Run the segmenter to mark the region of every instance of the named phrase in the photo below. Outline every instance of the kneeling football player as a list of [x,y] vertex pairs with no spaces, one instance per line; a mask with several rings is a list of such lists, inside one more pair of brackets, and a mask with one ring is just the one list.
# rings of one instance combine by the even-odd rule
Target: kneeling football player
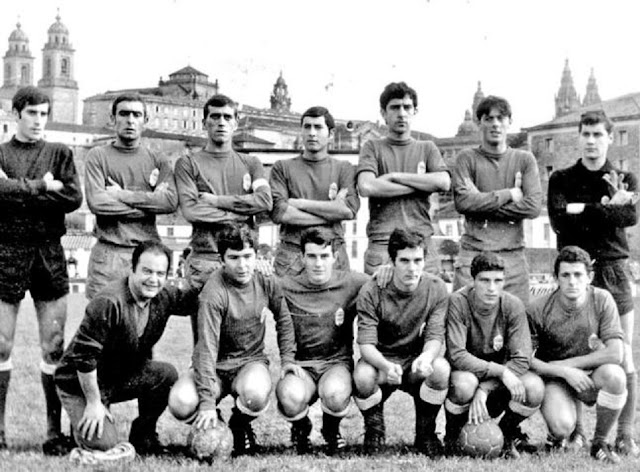
[[395,229],[390,236],[388,249],[393,268],[391,281],[382,288],[375,279],[364,284],[357,300],[358,324],[357,341],[362,355],[354,370],[355,400],[363,415],[365,428],[364,447],[365,453],[379,452],[385,442],[384,403],[398,387],[410,394],[414,400],[416,412],[415,445],[418,451],[433,457],[442,456],[442,445],[435,432],[436,417],[447,394],[450,370],[449,364],[441,355],[444,338],[447,291],[445,284],[441,279],[423,272],[427,242],[427,238],[419,231],[408,229]]
[[166,408],[170,389],[178,377],[175,367],[169,363],[152,360],[152,349],[162,335],[170,314],[189,316],[195,307],[196,293],[192,290],[185,292],[173,287],[165,286],[171,258],[171,251],[159,242],[147,241],[138,245],[133,252],[131,272],[128,276],[109,285],[95,296],[87,306],[85,315],[75,335],[66,350],[55,373],[55,382],[61,402],[69,417],[76,441],[81,448],[106,451],[114,447],[118,443],[109,406],[114,403],[138,398],[139,417],[132,422],[129,440],[139,455],[166,453],[156,434],[156,421]]
[[624,337],[615,303],[609,292],[590,285],[593,275],[591,259],[587,252],[576,246],[567,246],[560,251],[554,265],[554,273],[559,287],[552,293],[535,301],[529,309],[529,316],[535,351],[532,361],[532,369],[542,376],[545,382],[545,394],[541,409],[549,430],[551,446],[561,446],[566,438],[576,439],[576,410],[579,403],[596,404],[596,426],[590,454],[597,460],[607,463],[619,463],[620,459],[607,443],[606,438],[615,424],[626,401],[626,375],[622,367]]
[[309,407],[319,396],[323,413],[322,434],[327,444],[327,453],[335,454],[345,447],[346,443],[340,433],[340,421],[348,412],[352,390],[353,352],[353,328],[356,311],[356,298],[361,287],[369,279],[366,275],[349,271],[334,271],[333,267],[336,260],[336,240],[332,231],[325,228],[311,228],[302,233],[301,244],[304,269],[300,275],[285,277],[282,281],[282,289],[293,320],[297,345],[296,362],[303,368],[302,375],[287,374],[277,385],[276,391],[280,412],[292,423],[291,434],[292,442],[300,454],[309,452],[309,436],[312,426],[308,413]]
[[283,376],[289,374],[302,376],[301,368],[294,363],[295,343],[292,321],[281,291],[274,276],[269,277],[255,271],[256,261],[257,235],[245,223],[225,226],[218,235],[217,242],[222,261],[222,267],[214,271],[199,295],[198,322],[198,338],[193,355],[193,376],[197,393],[194,399],[191,393],[194,384],[182,378],[171,393],[169,405],[172,412],[181,412],[180,416],[187,418],[194,412],[194,428],[213,428],[219,419],[219,413],[216,408],[217,402],[230,393],[236,401],[229,422],[233,434],[234,456],[255,453],[257,443],[250,423],[267,409],[272,386],[269,362],[265,349],[266,322],[269,310],[274,315]]
[[446,417],[446,430],[445,445],[448,452],[454,454],[458,451],[457,444],[459,433],[466,422],[477,423],[496,417],[505,412],[499,424],[505,437],[503,453],[505,457],[516,458],[524,451],[532,452],[536,449],[519,426],[522,421],[537,411],[543,399],[544,387],[542,380],[530,370],[531,338],[524,305],[518,298],[503,290],[505,279],[504,261],[497,254],[484,252],[473,258],[471,265],[472,284],[464,287],[450,296],[447,317],[447,355],[452,368],[449,395],[445,403]]

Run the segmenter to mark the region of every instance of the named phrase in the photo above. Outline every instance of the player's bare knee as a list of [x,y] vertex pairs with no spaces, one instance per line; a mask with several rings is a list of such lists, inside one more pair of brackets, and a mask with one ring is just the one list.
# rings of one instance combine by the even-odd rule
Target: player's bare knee
[[192,373],[187,373],[179,378],[170,390],[168,402],[168,407],[171,413],[177,418],[181,420],[189,418],[198,409],[199,399]]
[[596,385],[604,391],[609,393],[620,394],[624,392],[626,388],[626,374],[621,366],[613,364],[606,364],[597,368],[593,375]]
[[271,387],[271,385],[264,382],[257,382],[257,381],[250,384],[247,384],[238,388],[238,398],[240,403],[247,409],[257,413],[263,410],[268,406]]
[[470,372],[456,371],[451,374],[451,378],[448,397],[453,403],[462,405],[470,402],[473,398],[477,389],[479,382],[476,376]]
[[293,375],[289,374],[277,384],[276,391],[276,395],[281,412],[288,417],[294,417],[300,414],[307,407],[306,398],[306,394],[303,382]]
[[326,386],[320,394],[321,401],[325,408],[333,412],[339,412],[343,411],[348,407],[351,395],[351,385],[343,385],[336,382],[329,386]]
[[562,414],[562,412],[556,411],[544,415],[549,431],[556,438],[568,438],[574,430],[576,423],[575,418],[573,418],[569,415]]
[[529,372],[521,377],[525,390],[526,402],[525,402],[528,406],[535,407],[539,406],[544,399],[545,387],[543,380],[537,375],[531,372]]
[[450,377],[451,371],[450,364],[443,358],[435,358],[432,364],[433,369],[433,373],[426,379],[426,383],[432,388],[440,390],[448,389]]
[[360,397],[367,397],[373,394],[377,388],[377,378],[378,374],[377,369],[369,364],[361,361],[356,366],[353,376],[354,384],[357,392]]

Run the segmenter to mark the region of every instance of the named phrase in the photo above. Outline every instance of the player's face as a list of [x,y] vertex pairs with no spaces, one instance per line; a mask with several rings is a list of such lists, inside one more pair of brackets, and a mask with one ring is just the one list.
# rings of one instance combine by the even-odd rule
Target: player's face
[[484,271],[477,274],[474,280],[474,288],[477,299],[483,307],[494,307],[499,301],[500,296],[503,290],[505,280],[503,271]]
[[394,262],[393,281],[396,287],[402,291],[411,292],[415,290],[419,284],[420,278],[424,268],[425,260],[424,249],[420,247],[416,248],[406,248],[398,251]]
[[492,108],[489,113],[482,116],[479,125],[483,144],[487,145],[490,147],[496,147],[506,145],[507,139],[507,135],[511,122],[511,118],[502,114],[500,110],[496,108]]
[[575,302],[579,302],[586,295],[587,289],[591,282],[593,274],[587,271],[584,263],[577,263],[561,262],[558,269],[557,280],[560,291],[563,297],[568,300]]
[[45,103],[42,104],[25,106],[21,112],[14,111],[17,122],[16,138],[22,142],[35,142],[41,139],[44,133],[44,130],[48,120],[49,114],[49,104]]
[[608,133],[604,124],[602,122],[594,125],[583,125],[580,132],[579,141],[581,151],[584,159],[593,162],[600,162],[604,163],[607,153],[609,145],[612,143],[612,135]]
[[129,145],[136,142],[140,139],[145,126],[146,120],[145,111],[143,103],[136,101],[123,101],[118,104],[115,112],[115,116],[112,117],[117,138],[123,143]]
[[302,137],[305,150],[309,153],[316,154],[325,152],[333,135],[333,130],[330,131],[326,123],[324,116],[318,117],[307,117],[304,118],[302,125]]
[[214,144],[219,145],[230,143],[232,141],[233,133],[237,128],[238,125],[236,115],[236,110],[228,105],[220,107],[209,106],[207,116],[204,118],[203,122],[208,134],[209,138]]
[[226,250],[223,260],[223,269],[225,273],[230,279],[239,284],[246,284],[251,280],[256,266],[256,253],[254,249],[246,246],[243,250],[238,250],[230,249]]
[[401,99],[399,98],[391,99],[384,110],[380,111],[389,129],[391,137],[405,137],[409,135],[411,130],[411,123],[416,111],[413,101],[409,95],[407,95]]
[[334,255],[332,251],[331,245],[322,246],[312,243],[305,244],[303,259],[306,271],[310,283],[314,285],[323,285],[331,279],[333,265],[335,261]]
[[138,299],[147,300],[154,298],[165,285],[167,280],[168,262],[166,255],[163,253],[150,252],[148,251],[141,254],[136,267],[130,276],[130,287]]

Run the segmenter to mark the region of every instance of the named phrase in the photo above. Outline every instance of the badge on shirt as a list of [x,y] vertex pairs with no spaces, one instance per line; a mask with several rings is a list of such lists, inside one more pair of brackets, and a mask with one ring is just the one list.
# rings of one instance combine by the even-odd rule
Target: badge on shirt
[[251,182],[251,177],[249,173],[245,173],[243,177],[243,188],[245,192],[248,192],[251,188],[252,180]]
[[493,338],[493,347],[494,351],[498,352],[499,351],[503,348],[504,344],[504,339],[502,335],[498,334]]
[[417,174],[425,174],[426,172],[426,164],[422,161],[421,160],[418,164],[417,169]]
[[157,184],[158,179],[159,175],[160,172],[158,168],[154,168],[149,177],[149,183],[151,187],[155,187]]
[[599,338],[596,333],[593,333],[589,336],[588,341],[588,347],[593,351],[595,351],[604,348],[604,344]]
[[329,188],[329,195],[328,193],[329,200],[335,200],[336,197],[338,192],[338,185],[334,182],[332,182]]
[[267,307],[264,307],[261,312],[260,321],[263,325],[264,324],[268,315],[269,311]]
[[335,325],[339,327],[340,326],[344,323],[344,319],[345,315],[344,311],[341,307],[337,309],[334,315],[334,319]]

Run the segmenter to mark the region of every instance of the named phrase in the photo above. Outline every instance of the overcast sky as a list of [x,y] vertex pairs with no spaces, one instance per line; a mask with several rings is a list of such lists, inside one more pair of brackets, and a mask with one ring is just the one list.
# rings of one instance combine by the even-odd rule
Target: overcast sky
[[230,0],[3,0],[0,24],[0,52],[6,51],[8,37],[19,17],[36,61],[36,79],[41,78],[41,52],[48,28],[55,20],[57,6],[75,49],[75,74],[82,98],[111,89],[155,86],[159,78],[189,64],[210,76],[210,80],[218,79],[223,93],[251,106],[268,107],[273,85],[281,69],[288,84],[294,110],[300,112],[315,104],[327,105],[338,118],[379,120],[379,93],[389,81],[405,80],[419,92],[419,112],[414,127],[441,137],[454,136],[480,80],[485,94],[499,94],[511,101],[514,111],[513,130],[553,119],[554,109],[553,98],[559,87],[564,61],[568,57],[578,93],[583,97],[590,69],[594,68],[601,96],[605,99],[640,90],[640,60],[638,56],[640,3],[634,0]]

